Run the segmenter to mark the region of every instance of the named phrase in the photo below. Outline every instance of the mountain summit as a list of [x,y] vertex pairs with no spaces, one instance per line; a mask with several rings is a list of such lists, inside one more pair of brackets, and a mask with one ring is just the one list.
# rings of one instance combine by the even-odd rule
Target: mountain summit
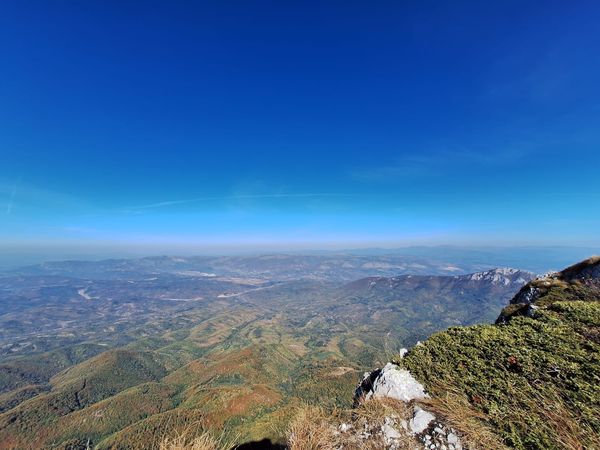
[[531,279],[532,273],[510,268],[500,268],[472,274],[469,278],[474,281],[478,281],[483,280],[488,281],[493,284],[500,284],[504,285],[517,284],[521,284],[526,282]]
[[[502,312],[496,324],[467,327],[454,327],[436,334],[395,359],[383,369],[367,374],[356,393],[365,398],[392,398],[403,402],[403,415],[390,413],[381,419],[383,424],[392,425],[393,433],[382,425],[374,435],[385,442],[384,448],[403,448],[404,443],[417,442],[425,448],[451,448],[585,449],[600,448],[600,290],[600,257],[594,257],[563,270],[537,278],[525,285]],[[415,394],[407,397],[407,391]]]

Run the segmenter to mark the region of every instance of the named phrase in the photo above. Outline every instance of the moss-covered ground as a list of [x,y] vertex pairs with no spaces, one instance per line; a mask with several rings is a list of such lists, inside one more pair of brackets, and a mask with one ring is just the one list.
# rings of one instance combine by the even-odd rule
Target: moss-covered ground
[[403,359],[398,361],[420,379],[434,396],[442,397],[450,392],[465,396],[471,409],[482,414],[483,422],[502,438],[508,446],[521,449],[600,448],[600,299],[596,286],[579,281],[566,283],[554,283],[537,299],[529,317],[522,314],[524,308],[513,304],[503,312],[508,322],[504,324],[452,328],[434,335],[422,344],[417,346]]

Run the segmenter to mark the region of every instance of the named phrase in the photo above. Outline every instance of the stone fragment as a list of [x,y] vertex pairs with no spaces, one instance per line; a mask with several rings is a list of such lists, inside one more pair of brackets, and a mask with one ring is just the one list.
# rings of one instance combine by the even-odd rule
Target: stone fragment
[[435,420],[435,416],[429,412],[424,410],[419,407],[415,407],[415,413],[412,419],[410,420],[409,425],[411,431],[416,434],[419,434],[426,430],[431,422]]

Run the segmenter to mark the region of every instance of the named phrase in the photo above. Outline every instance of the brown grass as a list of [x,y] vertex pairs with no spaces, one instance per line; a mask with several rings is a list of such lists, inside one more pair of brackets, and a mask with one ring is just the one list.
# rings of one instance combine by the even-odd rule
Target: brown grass
[[[365,401],[358,407],[352,411],[355,426],[359,428],[363,426],[366,422],[371,429],[379,429],[385,422],[386,417],[395,417],[397,425],[402,420],[409,421],[412,415],[412,406],[400,400],[389,398],[374,398]],[[367,446],[363,441],[352,440],[343,448],[348,449],[357,450],[366,448],[375,450],[385,448],[384,442],[380,439],[375,438],[369,441]],[[420,448],[420,443],[412,436],[407,434],[398,442],[397,450],[407,450],[416,448]],[[401,432],[400,424],[395,427]]]
[[296,417],[289,427],[288,438],[288,446],[289,450],[335,450],[341,445],[339,435],[322,408],[313,406],[306,406],[299,409]]
[[234,447],[233,440],[226,439],[223,434],[218,438],[207,432],[205,432],[199,435],[194,435],[187,430],[173,437],[167,437],[162,440],[159,447],[159,450],[229,450]]
[[369,400],[362,402],[359,407],[353,410],[352,412],[355,418],[362,418],[366,420],[371,424],[378,425],[382,425],[386,417],[390,417],[395,416],[408,421],[410,418],[410,411],[411,409],[408,404],[402,401],[390,398],[373,398]]
[[[492,431],[488,416],[474,407],[463,393],[458,392],[453,387],[445,385],[436,389],[437,392],[445,392],[445,395],[419,402],[439,416],[444,418],[447,423],[462,435],[462,439],[468,448],[475,449],[495,449],[504,450],[509,448],[502,443],[498,435]],[[513,409],[510,414],[516,422],[525,423],[525,419],[534,411],[544,411],[545,420],[540,426],[544,427],[549,435],[554,435],[556,440],[560,447],[569,450],[583,450],[589,448],[600,448],[600,436],[583,426],[581,422],[558,396],[551,398],[539,396],[539,398],[521,398],[521,406]]]
[[541,426],[546,430],[546,434],[554,437],[561,447],[567,450],[575,450],[600,449],[600,435],[594,430],[578,418],[558,394],[541,396],[543,395],[535,394],[525,399],[526,407],[514,412],[517,420],[521,417],[525,418],[529,411],[544,411],[544,420]]
[[[390,399],[378,400],[374,399],[363,403],[358,409],[327,412],[320,407],[310,406],[299,407],[296,416],[289,427],[287,443],[289,450],[335,450],[341,448],[345,450],[379,450],[386,447],[380,435],[373,435],[368,439],[364,440],[360,438],[359,433],[367,425],[370,431],[379,430],[386,417],[395,416],[403,419],[408,412],[407,406],[402,402]],[[417,441],[407,435],[405,441],[399,443],[399,450],[415,448]],[[342,433],[337,429],[342,422],[349,423],[354,427],[350,432]]]
[[463,393],[457,392],[450,386],[444,386],[443,390],[437,391],[446,393],[442,396],[438,396],[431,399],[421,400],[418,402],[431,411],[437,416],[443,418],[448,425],[458,431],[461,435],[461,439],[465,447],[471,449],[491,449],[504,450],[508,449],[499,438],[492,430],[490,426],[486,424],[487,416],[474,408]]

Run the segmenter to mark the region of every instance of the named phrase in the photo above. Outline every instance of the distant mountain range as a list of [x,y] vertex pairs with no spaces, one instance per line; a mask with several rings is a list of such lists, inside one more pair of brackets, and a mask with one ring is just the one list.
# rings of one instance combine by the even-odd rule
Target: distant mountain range
[[112,279],[137,278],[141,276],[163,274],[194,274],[198,276],[233,276],[254,277],[276,281],[285,281],[303,279],[338,281],[349,281],[368,276],[393,276],[403,274],[418,274],[435,275],[462,274],[493,268],[487,263],[467,263],[458,265],[454,262],[447,261],[440,257],[434,258],[407,255],[386,255],[372,256],[334,253],[321,255],[271,254],[255,256],[189,257],[171,256],[149,257],[134,259],[116,259],[97,261],[68,261],[48,262],[16,269],[9,272],[27,275],[67,275],[79,278],[102,279]]
[[[479,246],[441,245],[439,246],[413,246],[397,248],[362,248],[343,250],[288,251],[285,255],[290,258],[301,257],[332,259],[361,258],[365,261],[390,260],[395,264],[423,264],[429,268],[452,266],[460,268],[462,274],[476,272],[498,267],[515,267],[537,273],[544,273],[564,267],[573,261],[580,260],[591,254],[600,253],[599,247],[570,246]],[[135,261],[133,254],[126,255],[123,249],[107,249],[103,251],[96,249],[75,248],[71,250],[56,248],[21,248],[4,244],[0,249],[0,270],[10,270],[27,265],[38,265],[44,261],[77,261],[84,258],[83,268],[89,266],[91,259],[98,263],[102,260],[114,262],[119,260],[126,264]],[[235,265],[235,260],[251,262],[253,258],[262,258],[261,254],[255,252],[231,252],[217,255],[210,253],[205,256],[190,256],[190,252],[195,251],[190,247],[185,254],[173,257],[190,263],[222,260]],[[352,276],[350,280],[373,275],[392,276],[405,272],[371,273]],[[165,260],[171,257],[155,257],[141,258],[136,259]],[[281,256],[281,252],[262,253],[266,257],[276,255]],[[429,270],[422,274],[447,274],[448,272],[437,272]],[[199,250],[197,254],[205,254]]]

